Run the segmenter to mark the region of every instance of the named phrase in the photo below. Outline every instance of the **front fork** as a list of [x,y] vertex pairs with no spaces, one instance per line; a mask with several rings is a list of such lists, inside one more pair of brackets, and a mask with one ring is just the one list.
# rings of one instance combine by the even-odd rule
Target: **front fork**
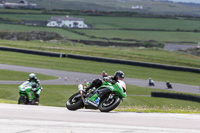
[[83,103],[85,104],[85,99],[83,95],[83,86],[84,85],[80,84],[78,85],[78,89],[80,93]]
[[115,94],[111,93],[110,95],[109,93],[109,96],[106,100],[107,102],[112,99],[113,99],[113,98]]

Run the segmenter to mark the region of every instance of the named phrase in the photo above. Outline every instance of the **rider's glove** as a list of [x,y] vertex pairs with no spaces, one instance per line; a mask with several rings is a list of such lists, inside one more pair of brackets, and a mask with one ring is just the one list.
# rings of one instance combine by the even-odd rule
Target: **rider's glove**
[[118,81],[113,80],[112,79],[111,84],[115,85],[114,84]]
[[103,77],[103,80],[106,82],[110,82],[111,81],[111,77],[109,76],[107,77]]

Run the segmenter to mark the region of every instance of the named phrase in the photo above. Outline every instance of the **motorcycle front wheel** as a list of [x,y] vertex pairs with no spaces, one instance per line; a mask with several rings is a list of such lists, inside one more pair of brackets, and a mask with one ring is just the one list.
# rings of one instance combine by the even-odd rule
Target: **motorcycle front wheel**
[[120,99],[121,100],[119,96],[115,96],[111,99],[109,99],[109,97],[104,99],[100,104],[99,106],[99,110],[102,112],[107,112],[111,111],[117,107],[120,103]]
[[73,110],[73,111],[84,107],[84,104],[81,98],[82,97],[78,95],[80,95],[79,91],[78,93],[76,93],[69,98],[66,103],[66,105],[67,109],[72,110]]
[[24,96],[20,96],[18,100],[18,104],[28,104],[28,98],[27,100]]

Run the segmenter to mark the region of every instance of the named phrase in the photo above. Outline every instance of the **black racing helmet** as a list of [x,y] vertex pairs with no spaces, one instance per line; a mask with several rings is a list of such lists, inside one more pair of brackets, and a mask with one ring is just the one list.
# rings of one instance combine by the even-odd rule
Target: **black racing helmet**
[[36,76],[34,73],[30,73],[32,74],[29,74],[29,79],[31,80],[35,80]]
[[114,75],[115,80],[116,79],[120,78],[124,79],[125,75],[122,71],[118,70],[120,71],[116,71]]

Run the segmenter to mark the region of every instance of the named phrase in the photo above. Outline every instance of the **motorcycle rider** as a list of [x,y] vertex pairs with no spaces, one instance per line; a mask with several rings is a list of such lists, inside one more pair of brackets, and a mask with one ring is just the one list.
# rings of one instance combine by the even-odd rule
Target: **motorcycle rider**
[[172,89],[172,86],[170,82],[168,81],[167,80],[166,85],[168,89]]
[[39,101],[39,97],[43,88],[40,86],[40,81],[36,76],[34,73],[30,73],[32,74],[29,74],[29,79],[27,81],[34,83],[32,85],[32,90],[34,93],[36,97],[36,101],[34,102],[38,103]]
[[149,86],[153,85],[154,86],[155,85],[153,80],[150,78],[149,77],[148,82]]
[[[95,93],[95,94],[88,98],[86,98],[85,102],[86,104],[89,103],[95,106],[98,106],[99,102],[101,98],[101,97],[110,92],[111,92],[111,90],[107,88],[102,88],[98,90]],[[116,82],[120,82],[124,85],[122,86],[124,89],[124,91],[126,91],[125,88],[126,88],[125,84],[123,80],[125,76],[125,74],[121,71],[116,71],[114,75],[115,76],[104,76],[103,79],[105,82],[109,82],[113,84],[115,84]],[[96,88],[100,87],[103,83],[103,82],[100,78],[98,79],[93,80],[92,84],[89,87],[85,88],[85,92],[86,92],[90,89],[94,87]]]
[[[103,82],[99,77],[98,79],[94,79],[92,83],[91,83],[89,87],[84,88],[84,92],[87,93],[88,90],[94,87],[97,88],[101,86]],[[108,77],[107,73],[104,71],[102,71],[102,74],[101,74],[103,78],[104,80],[106,76],[107,77]]]
[[102,71],[102,75],[101,73],[102,77],[107,77],[108,76],[106,72],[104,71]]

